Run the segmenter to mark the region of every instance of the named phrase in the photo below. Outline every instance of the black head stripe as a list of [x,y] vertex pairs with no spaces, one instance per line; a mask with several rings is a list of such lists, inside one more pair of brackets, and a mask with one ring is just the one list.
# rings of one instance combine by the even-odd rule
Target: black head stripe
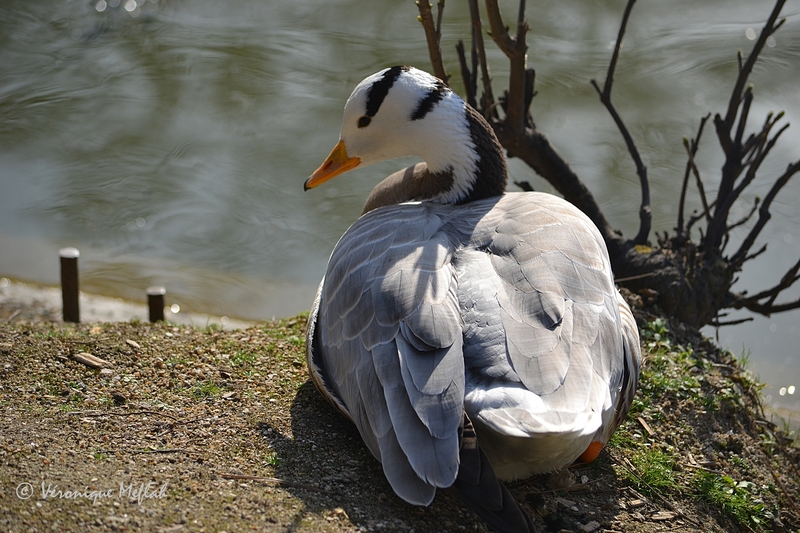
[[449,92],[449,88],[440,80],[437,79],[435,87],[430,90],[424,99],[422,99],[414,112],[411,116],[411,120],[419,120],[425,117],[444,96]]
[[396,66],[387,70],[380,79],[371,86],[367,95],[366,115],[373,118],[377,113],[391,87],[403,71],[407,71],[410,67],[400,66]]

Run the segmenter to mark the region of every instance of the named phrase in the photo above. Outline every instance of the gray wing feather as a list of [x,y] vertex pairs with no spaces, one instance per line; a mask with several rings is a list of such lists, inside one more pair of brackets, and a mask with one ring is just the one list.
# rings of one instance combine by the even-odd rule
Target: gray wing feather
[[[470,292],[459,296],[462,301],[477,296],[478,300],[466,316],[464,355],[481,352],[479,356],[466,359],[474,376],[468,380],[468,388],[501,386],[518,380],[545,405],[543,411],[532,415],[517,403],[527,393],[510,387],[508,405],[492,406],[490,417],[497,421],[496,430],[513,432],[524,426],[532,433],[570,427],[571,423],[585,420],[581,413],[612,408],[608,388],[613,376],[621,374],[622,344],[616,291],[604,243],[594,225],[574,207],[560,199],[544,194],[506,194],[472,232],[470,245],[472,249],[489,253],[492,270],[461,268],[458,289]],[[504,362],[500,353],[486,354],[477,345],[487,333],[493,340],[502,335],[508,360]],[[468,405],[468,413],[487,406]],[[474,254],[465,254],[465,259],[475,261]]]
[[331,256],[321,296],[317,331],[324,335],[319,345],[337,349],[326,357],[336,389],[373,454],[381,460],[388,480],[399,495],[414,503],[429,504],[437,487],[449,487],[456,479],[459,458],[458,427],[462,417],[465,385],[461,330],[455,277],[451,263],[453,242],[442,230],[442,220],[425,205],[392,207],[373,211],[356,222],[341,239]]

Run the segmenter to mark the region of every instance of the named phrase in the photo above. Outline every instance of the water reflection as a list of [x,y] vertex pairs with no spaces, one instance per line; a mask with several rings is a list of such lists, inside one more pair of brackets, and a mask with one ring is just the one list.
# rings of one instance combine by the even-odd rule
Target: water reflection
[[[302,193],[302,183],[336,140],[344,101],[357,81],[387,65],[405,63],[427,68],[428,58],[414,6],[408,2],[346,0],[277,2],[190,0],[33,0],[0,3],[0,274],[54,284],[58,279],[51,251],[67,245],[81,248],[84,290],[138,299],[146,286],[165,285],[181,309],[252,318],[288,315],[308,308],[331,248],[360,211],[367,191],[380,177],[411,161],[387,163],[354,172],[313,193]],[[681,137],[694,135],[701,115],[724,108],[736,70],[735,50],[748,49],[770,6],[743,0],[697,2],[683,0],[636,5],[617,74],[613,98],[636,139],[651,176],[655,230],[671,230],[675,224],[676,198],[685,159]],[[594,191],[614,225],[630,235],[638,227],[638,179],[619,134],[588,82],[592,78],[603,79],[624,0],[529,2],[529,62],[537,68],[538,95],[532,106],[536,122]],[[784,13],[789,20],[770,43],[752,79],[757,91],[751,114],[755,126],[770,111],[784,109],[795,126],[786,132],[747,201],[768,190],[771,179],[800,154],[800,93],[796,90],[800,68],[800,0],[788,0]],[[755,371],[773,384],[773,398],[796,398],[787,391],[800,381],[797,314],[776,316],[721,333],[722,341],[741,354],[743,341],[752,351]],[[757,268],[742,272],[742,286],[753,292],[772,284],[800,255],[798,206],[800,188],[794,183],[773,208],[769,251]],[[442,39],[450,71],[458,71],[452,46],[469,31],[466,2],[448,3]],[[710,183],[723,161],[709,132],[696,161]],[[538,190],[552,190],[520,162],[511,161],[512,178],[530,180]],[[498,50],[489,48],[498,91],[507,72]],[[504,3],[511,21],[516,6]]]

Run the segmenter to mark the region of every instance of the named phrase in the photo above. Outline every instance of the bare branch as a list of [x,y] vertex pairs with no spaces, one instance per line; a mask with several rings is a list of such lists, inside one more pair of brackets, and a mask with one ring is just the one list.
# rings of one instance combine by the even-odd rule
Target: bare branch
[[470,0],[470,10],[472,25],[472,33],[474,45],[474,50],[476,50],[481,70],[481,74],[483,89],[483,93],[480,99],[480,110],[484,117],[488,119],[497,116],[491,83],[483,38],[483,32],[477,0]]
[[741,112],[734,142],[736,145],[741,146],[741,142],[746,124],[750,108],[753,98],[752,85],[747,87],[745,94]]
[[711,219],[710,210],[702,181],[698,170],[694,161],[694,154],[693,154],[688,140],[684,136],[683,143],[688,155],[688,163],[696,180],[697,185],[705,216],[709,220]]
[[717,327],[733,325],[749,322],[755,319],[752,317],[746,317],[748,318],[739,319],[728,321],[723,322],[716,319],[710,323],[711,325]]
[[738,221],[728,226],[727,231],[728,232],[732,231],[731,230],[744,224],[751,219],[753,215],[757,210],[760,203],[760,197],[757,196],[754,201],[754,204],[749,213],[743,217]]
[[476,92],[476,80],[469,68],[467,64],[463,42],[460,39],[456,46],[457,53],[459,60],[461,75],[465,86],[467,103],[473,108],[478,109],[475,92]]
[[[684,237],[684,218],[685,200],[689,177],[692,164],[688,160],[687,163],[679,201],[678,216],[676,232],[679,237]],[[710,113],[701,119],[697,135],[691,142],[691,156],[693,157],[697,152],[699,146],[699,142],[703,132],[706,123],[710,116]]]
[[800,160],[794,163],[789,165],[783,175],[776,180],[766,197],[759,210],[759,218],[754,227],[747,236],[737,252],[730,260],[732,265],[737,269],[743,263],[748,252],[757,237],[770,218],[769,207],[779,191],[782,189],[793,175],[800,171]]
[[[707,211],[704,209],[702,212],[698,213],[695,211],[688,221],[686,230],[688,234],[689,233],[693,225],[699,220],[703,218],[707,218]],[[708,212],[714,209],[716,200],[708,206]],[[702,242],[704,238],[702,234],[702,228],[701,231],[701,237],[700,241]]]
[[[741,142],[752,96],[752,90],[749,86],[743,96],[747,80],[768,38],[782,25],[783,21],[776,23],[779,14],[786,0],[777,0],[770,15],[753,47],[752,51],[744,63],[739,59],[740,69],[728,105],[724,119],[719,113],[715,115],[714,120],[717,136],[726,156],[717,196],[717,207],[709,224],[704,242],[706,249],[719,249],[727,224],[728,212],[735,198],[730,198],[735,181],[743,169],[742,162],[745,156]],[[739,125],[734,138],[731,133],[738,113]]]
[[601,100],[613,118],[624,139],[629,152],[634,161],[640,181],[642,200],[640,208],[640,226],[637,234],[633,241],[636,245],[646,243],[651,227],[651,212],[649,186],[649,181],[646,167],[643,163],[633,140],[627,128],[611,101],[611,91],[616,64],[619,56],[629,15],[636,0],[628,0],[620,27],[614,50],[602,92],[595,80],[590,80]]
[[487,14],[490,24],[492,38],[508,58],[510,64],[508,96],[506,102],[506,122],[511,131],[523,132],[526,114],[525,107],[526,57],[527,46],[525,40],[528,27],[524,20],[525,1],[521,0],[519,17],[516,37],[511,37],[504,24],[500,12],[497,0],[486,0]]
[[429,54],[434,71],[434,75],[439,78],[447,85],[449,78],[444,69],[440,47],[441,31],[441,20],[444,4],[442,0],[439,1],[438,8],[439,9],[438,18],[439,24],[435,27],[430,5],[427,0],[420,0],[416,2],[420,13],[420,20],[424,29],[428,46]]
[[[800,298],[793,301],[777,304],[774,303],[781,292],[788,288],[800,279],[798,273],[800,270],[800,259],[798,262],[786,272],[779,283],[771,288],[746,298],[744,294],[736,295],[732,306],[738,309],[743,307],[760,314],[767,316],[776,313],[800,308]],[[766,298],[767,302],[758,302]]]
[[437,14],[436,33],[440,40],[441,37],[441,30],[443,15],[444,10],[445,0],[439,0],[437,4]]
[[744,64],[740,64],[739,74],[731,96],[725,118],[723,122],[727,133],[731,131],[739,106],[742,100],[742,92],[749,76],[757,60],[760,53],[763,49],[769,36],[770,36],[786,21],[783,20],[776,24],[777,19],[784,5],[786,0],[777,0],[772,12],[754,45],[753,49]]

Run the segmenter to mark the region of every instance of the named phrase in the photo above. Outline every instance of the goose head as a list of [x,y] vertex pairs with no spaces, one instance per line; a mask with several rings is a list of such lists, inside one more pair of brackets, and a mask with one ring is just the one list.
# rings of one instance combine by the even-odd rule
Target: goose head
[[404,156],[419,156],[426,164],[408,168],[413,171],[404,179],[398,175],[391,176],[372,191],[393,200],[380,203],[397,203],[410,200],[423,200],[458,204],[502,194],[508,181],[504,154],[489,124],[440,80],[423,71],[411,67],[397,66],[385,69],[368,77],[358,84],[346,102],[339,141],[323,164],[305,181],[306,191],[352,169]]

